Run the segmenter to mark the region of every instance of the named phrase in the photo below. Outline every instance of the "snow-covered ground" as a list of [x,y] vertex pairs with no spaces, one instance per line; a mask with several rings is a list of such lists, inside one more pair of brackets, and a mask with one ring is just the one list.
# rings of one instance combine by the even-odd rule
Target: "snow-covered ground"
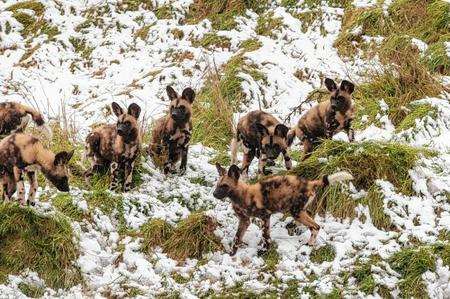
[[[10,33],[0,32],[0,84],[2,99],[24,102],[42,110],[47,117],[57,119],[64,114],[83,139],[92,124],[114,120],[104,109],[113,101],[125,104],[136,102],[144,109],[143,121],[148,123],[163,113],[167,106],[165,87],[170,84],[180,90],[191,85],[197,92],[203,85],[207,68],[211,65],[221,66],[238,52],[240,42],[254,37],[262,43],[262,48],[244,54],[247,63],[255,65],[267,78],[267,84],[255,81],[249,74],[242,73],[242,85],[250,104],[242,109],[248,111],[259,108],[263,98],[266,109],[282,119],[314,89],[320,87],[322,78],[329,77],[362,82],[361,74],[366,67],[376,65],[377,61],[367,62],[356,58],[351,62],[343,62],[333,44],[340,30],[343,9],[323,6],[323,15],[302,33],[301,22],[276,2],[271,5],[274,16],[282,19],[283,26],[271,37],[256,34],[257,15],[249,10],[245,16],[238,17],[236,29],[216,33],[231,38],[231,49],[207,49],[192,46],[192,39],[198,39],[213,29],[208,19],[194,25],[179,25],[192,0],[155,0],[159,6],[170,3],[175,9],[175,18],[159,20],[151,10],[119,11],[116,1],[89,0],[85,1],[42,1],[46,7],[44,18],[57,26],[60,32],[52,42],[42,35],[30,40],[20,36],[21,26],[5,8],[16,2],[9,0],[0,3],[0,24],[3,29],[8,21],[11,27]],[[66,291],[46,289],[46,296],[82,297],[99,297],[103,294],[125,296],[127,286],[137,288],[146,296],[178,292],[182,298],[193,298],[212,290],[217,291],[242,283],[244,289],[258,292],[273,288],[272,281],[276,279],[284,283],[292,279],[298,280],[300,287],[311,286],[320,294],[327,294],[344,284],[339,274],[353,265],[357,259],[377,254],[385,259],[409,243],[412,238],[428,244],[436,242],[440,230],[450,231],[450,204],[446,195],[450,190],[450,95],[444,94],[439,98],[422,99],[437,108],[437,116],[417,119],[417,127],[398,133],[380,108],[379,127],[372,125],[356,134],[356,140],[400,141],[415,146],[425,146],[439,152],[438,157],[421,159],[415,168],[410,171],[416,196],[408,196],[398,193],[389,181],[376,181],[384,196],[384,208],[397,230],[385,231],[377,229],[372,223],[368,208],[362,205],[357,208],[358,217],[353,220],[335,218],[330,215],[314,217],[321,227],[316,248],[330,243],[337,250],[333,262],[315,263],[309,258],[312,248],[305,244],[310,232],[304,227],[298,235],[290,236],[285,226],[293,219],[276,215],[272,217],[272,237],[278,246],[280,260],[274,273],[266,273],[264,260],[256,254],[262,232],[256,223],[251,224],[244,238],[247,245],[231,258],[228,252],[237,227],[237,220],[228,201],[217,201],[211,194],[217,177],[215,167],[207,162],[215,155],[214,151],[199,144],[192,146],[185,177],[165,177],[148,162],[144,162],[149,171],[139,189],[124,195],[125,219],[130,228],[137,229],[149,219],[161,218],[173,223],[187,217],[193,209],[204,209],[220,223],[216,233],[221,239],[226,251],[210,253],[204,264],[192,259],[180,264],[168,257],[158,248],[150,257],[140,251],[140,239],[132,237],[120,238],[117,223],[99,210],[95,211],[92,221],[73,222],[81,253],[76,263],[80,268],[86,283]],[[438,259],[436,272],[423,274],[430,297],[450,298],[450,270]],[[7,285],[0,285],[0,297],[21,297],[18,285],[22,281],[44,284],[35,273],[24,273],[20,276],[11,276]],[[389,288],[397,296],[399,275],[386,263],[376,272],[375,281]],[[76,28],[88,18],[82,13],[90,8],[99,13],[106,6],[111,11],[100,16],[101,21],[81,30]],[[71,42],[73,38],[83,39],[92,50],[88,64],[75,50]],[[70,192],[77,206],[86,207],[79,189]],[[173,52],[192,52],[190,59],[175,62]],[[351,297],[366,297],[355,285],[344,293]],[[145,26],[149,26],[147,39],[135,38],[135,32]],[[37,209],[43,211],[53,210],[48,202],[37,204]],[[188,283],[177,283],[173,276],[175,272],[186,278]],[[35,46],[39,46],[31,56],[21,61],[23,55]],[[378,2],[357,0],[354,5],[365,6]],[[180,40],[174,36],[172,29],[184,31]],[[203,177],[207,184],[198,185],[192,178]],[[301,81],[294,75],[299,69],[304,75]],[[356,196],[366,191],[350,189]],[[176,198],[166,202],[160,198]]]

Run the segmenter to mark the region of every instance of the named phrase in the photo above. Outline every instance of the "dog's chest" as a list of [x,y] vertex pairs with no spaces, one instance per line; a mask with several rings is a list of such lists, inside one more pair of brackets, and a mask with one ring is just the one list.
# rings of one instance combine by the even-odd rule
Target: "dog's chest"
[[124,142],[122,138],[117,138],[115,144],[115,153],[120,159],[125,160],[129,160],[134,159],[137,155],[139,150],[139,146],[137,142],[127,143]]
[[189,142],[190,138],[190,134],[191,134],[189,126],[187,124],[185,125],[186,126],[173,128],[169,133],[166,139],[167,143],[180,147],[185,145]]

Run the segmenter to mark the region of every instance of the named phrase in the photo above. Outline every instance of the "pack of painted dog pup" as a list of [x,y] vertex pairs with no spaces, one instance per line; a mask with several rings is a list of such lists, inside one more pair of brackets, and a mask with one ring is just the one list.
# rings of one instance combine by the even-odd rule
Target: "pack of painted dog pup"
[[[270,217],[274,212],[290,213],[294,219],[308,227],[312,234],[307,244],[314,245],[320,227],[308,213],[307,208],[315,198],[317,189],[337,182],[352,180],[352,175],[346,172],[334,173],[315,180],[308,180],[297,175],[284,175],[263,177],[271,173],[268,167],[273,166],[277,158],[282,154],[286,169],[292,169],[292,162],[288,152],[296,137],[302,142],[304,154],[303,159],[307,159],[316,146],[324,139],[331,139],[337,132],[346,131],[350,142],[355,138],[351,124],[354,114],[354,108],[351,96],[355,88],[351,82],[344,80],[338,85],[331,79],[327,78],[324,82],[330,94],[330,100],[322,102],[313,107],[302,116],[294,127],[290,128],[283,124],[270,114],[262,111],[251,111],[239,120],[230,146],[231,152],[231,166],[227,169],[216,163],[219,178],[213,194],[216,199],[229,198],[239,222],[231,254],[235,254],[250,223],[250,217],[260,218],[263,223],[263,249],[267,249],[270,244]],[[142,150],[140,127],[138,121],[141,111],[139,105],[132,103],[125,109],[113,101],[111,107],[117,118],[116,124],[105,124],[95,128],[88,134],[85,144],[85,155],[90,161],[90,168],[84,173],[87,184],[94,174],[110,172],[110,189],[127,192],[132,189],[132,175],[136,159],[142,153],[150,156],[165,174],[185,174],[192,128],[191,116],[195,93],[193,89],[185,88],[180,96],[170,85],[166,89],[170,102],[168,114],[153,123],[151,142],[146,149]],[[11,102],[0,103],[0,136],[6,136],[0,142],[0,172],[2,188],[1,192],[3,201],[10,201],[17,190],[17,199],[21,205],[34,205],[36,192],[38,186],[36,172],[40,171],[59,191],[69,192],[68,163],[73,155],[73,151],[55,153],[45,147],[39,139],[30,134],[24,132],[31,118],[38,128],[44,129],[50,133],[41,114],[36,110],[22,104]],[[255,157],[259,158],[258,173],[262,177],[256,184],[246,183],[250,164]],[[243,151],[243,159],[241,167],[237,167],[237,151],[240,146]],[[26,200],[24,181],[26,175],[30,184],[29,194]]]

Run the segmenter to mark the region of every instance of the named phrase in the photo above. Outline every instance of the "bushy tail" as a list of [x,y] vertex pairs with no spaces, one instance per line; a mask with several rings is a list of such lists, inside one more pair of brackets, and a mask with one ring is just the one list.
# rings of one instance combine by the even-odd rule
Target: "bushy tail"
[[339,182],[349,181],[354,179],[354,178],[349,172],[345,171],[340,171],[324,177],[323,180],[328,182],[328,184],[332,185]]
[[51,130],[45,122],[43,117],[41,113],[34,109],[28,106],[22,105],[21,105],[25,112],[29,115],[30,115],[33,121],[37,126],[37,130],[38,129],[45,134],[44,135],[48,138],[52,138],[52,134]]
[[[345,171],[339,171],[341,172],[337,172],[330,175],[326,175],[321,179],[311,181],[310,180],[308,184],[309,184],[315,189],[319,187],[326,187],[326,186],[335,184],[339,182],[349,181],[354,179],[354,178],[349,172]],[[309,200],[306,204],[304,208],[305,209],[315,200]]]

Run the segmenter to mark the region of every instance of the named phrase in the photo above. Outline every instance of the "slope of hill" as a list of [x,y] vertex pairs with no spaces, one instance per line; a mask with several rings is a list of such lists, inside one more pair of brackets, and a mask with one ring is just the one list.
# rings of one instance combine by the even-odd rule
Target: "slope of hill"
[[[75,159],[71,163],[72,191],[68,194],[56,193],[40,179],[39,200],[35,208],[19,208],[13,204],[0,204],[0,297],[156,297],[273,298],[410,297],[449,298],[450,292],[450,2],[438,0],[342,1],[329,0],[221,1],[216,0],[26,1],[4,0],[0,4],[0,76],[2,99],[24,102],[42,111],[49,120],[54,133],[49,146],[56,150],[76,149]],[[354,101],[357,107],[356,142],[351,144],[343,133],[319,147],[308,161],[300,162],[301,146],[293,146],[295,172],[310,179],[339,170],[350,170],[356,180],[321,193],[311,210],[321,227],[316,247],[307,246],[309,231],[303,226],[292,230],[290,215],[272,215],[271,235],[275,245],[264,256],[256,254],[262,234],[258,221],[252,222],[244,238],[245,244],[233,258],[228,254],[238,223],[228,200],[220,201],[211,196],[218,175],[213,162],[229,163],[229,145],[233,123],[246,112],[259,108],[272,113],[290,125],[294,125],[302,113],[318,102],[329,98],[322,85],[325,77],[355,81]],[[135,101],[143,108],[144,143],[148,143],[151,121],[164,114],[168,103],[164,88],[171,84],[178,92],[190,85],[196,92],[193,115],[194,129],[186,176],[165,176],[143,155],[134,178],[138,186],[130,193],[118,194],[107,191],[107,178],[97,178],[94,186],[86,186],[80,173],[88,166],[82,157],[84,139],[90,128],[100,123],[116,121],[109,107],[113,100],[125,106]],[[256,175],[255,161],[250,174]],[[283,170],[280,160],[275,169]]]

